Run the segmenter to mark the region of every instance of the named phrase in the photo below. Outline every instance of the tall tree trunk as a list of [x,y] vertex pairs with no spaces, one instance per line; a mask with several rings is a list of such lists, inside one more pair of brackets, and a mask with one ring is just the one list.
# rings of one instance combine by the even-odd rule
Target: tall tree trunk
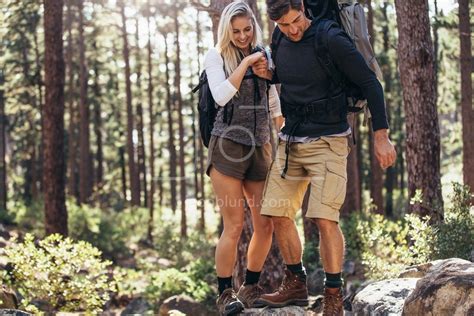
[[7,176],[6,169],[6,162],[5,158],[6,154],[6,119],[5,112],[4,85],[4,73],[3,69],[0,69],[0,214],[7,212],[7,184],[6,180]]
[[175,3],[174,10],[174,16],[175,40],[176,50],[175,73],[175,90],[176,96],[175,101],[177,102],[179,133],[179,155],[180,177],[180,191],[181,213],[181,237],[185,238],[187,235],[186,208],[186,183],[185,164],[184,141],[183,105],[180,84],[181,86],[181,66],[180,45],[179,41],[180,37],[180,31],[178,17],[179,7],[177,3]]
[[[376,208],[375,211],[380,214],[384,213],[383,208],[384,210],[383,196],[382,192],[383,186],[383,171],[378,162],[375,156],[374,145],[374,137],[370,120],[369,122],[369,135],[370,157],[370,189],[371,197]],[[368,29],[370,37],[370,42],[373,48],[375,45],[374,18],[374,13],[371,0],[366,0],[366,4],[368,9]]]
[[89,129],[90,113],[87,97],[87,83],[88,79],[85,55],[84,25],[83,20],[83,0],[79,0],[78,3],[79,25],[79,44],[80,81],[80,144],[79,179],[80,187],[79,191],[80,199],[80,203],[88,203],[92,192],[92,169],[90,164],[91,160],[90,143],[90,133]]
[[470,20],[470,15],[469,0],[459,0],[459,16],[460,48],[461,78],[461,105],[462,121],[463,143],[463,174],[464,184],[469,185],[472,193],[474,190],[474,122],[474,112],[472,104],[473,97],[472,78],[471,74],[473,70],[472,59],[472,50]]
[[[154,218],[154,196],[156,188],[155,175],[155,167],[154,130],[155,124],[153,92],[154,91],[152,69],[153,71],[152,62],[151,30],[150,27],[150,1],[148,1],[147,23],[148,35],[148,39],[147,48],[148,52],[147,59],[148,83],[148,97],[149,119],[149,135],[150,139],[149,150],[150,182],[150,189],[148,197],[149,219],[147,236],[149,241],[152,242],[153,238]],[[161,183],[161,177],[160,180]]]
[[76,198],[76,201],[79,202],[78,175],[78,161],[77,156],[78,152],[77,139],[77,120],[76,118],[77,112],[75,104],[75,87],[74,83],[75,77],[74,78],[75,71],[73,63],[73,46],[72,25],[73,21],[72,2],[74,0],[67,0],[67,12],[66,27],[68,35],[67,39],[66,62],[66,66],[68,78],[67,100],[69,116],[68,137],[68,151],[67,174],[67,181],[68,193]]
[[177,178],[176,150],[174,142],[173,110],[170,87],[169,82],[170,82],[169,57],[168,50],[169,52],[167,37],[167,32],[162,35],[164,36],[165,52],[165,70],[166,78],[166,101],[168,117],[168,133],[169,137],[168,148],[170,157],[169,162],[169,175],[170,183],[171,203],[171,207],[174,214],[177,208],[177,192],[176,188]]
[[[36,28],[33,34],[33,39],[35,56],[36,70],[35,76],[36,80],[36,85],[38,92],[38,108],[40,115],[40,126],[44,125],[43,124],[43,112],[42,110],[44,101],[43,98],[43,84],[41,71],[42,67],[40,60],[40,56],[38,38],[38,31]],[[42,155],[43,149],[43,140],[40,136],[40,140],[38,145],[36,145],[40,154],[38,158],[35,162],[34,170],[37,175],[34,179],[35,183],[35,188],[39,188],[39,192],[43,192],[43,184],[42,177],[43,169],[42,171],[43,159]],[[34,194],[35,198],[37,197],[37,194]]]
[[47,234],[59,233],[65,236],[68,234],[67,219],[67,211],[65,203],[64,176],[65,172],[64,149],[64,86],[65,76],[63,54],[62,26],[63,6],[63,0],[44,0],[44,7],[45,58],[45,84],[46,100],[44,108],[44,119],[42,128],[44,141],[44,164],[43,168],[45,227]]
[[400,74],[403,91],[403,97],[406,116],[406,157],[408,172],[408,181],[409,197],[413,198],[417,190],[421,190],[422,198],[422,203],[411,203],[409,212],[431,216],[431,222],[443,221],[443,203],[441,191],[440,172],[440,137],[436,101],[433,45],[431,37],[427,1],[408,2],[400,0],[395,0],[397,16],[397,25],[399,33],[398,56],[400,67]]
[[[386,101],[386,105],[388,117],[389,121],[392,122],[392,113],[393,113],[391,96],[392,92],[392,67],[390,61],[388,57],[388,53],[390,49],[389,28],[389,21],[387,13],[388,2],[387,4],[386,0],[383,4],[382,11],[384,18],[384,24],[382,29],[384,53],[385,55],[385,62],[382,67],[382,71],[384,75]],[[385,215],[388,217],[393,217],[393,192],[395,184],[396,169],[395,167],[391,167],[387,169],[385,181],[386,194]]]
[[[204,159],[204,152],[202,142],[201,142],[199,133],[195,136],[197,147],[197,163],[198,161],[197,169],[200,172],[197,172],[198,176],[197,195],[198,206],[200,213],[199,228],[201,232],[205,232],[206,225],[205,216],[205,180],[204,176],[205,172]],[[196,45],[198,68],[197,74],[199,75],[201,71],[201,39],[202,41],[200,18],[200,13],[201,12],[197,11],[196,22],[196,38],[197,40]],[[193,108],[194,111],[194,105]]]
[[[103,162],[103,151],[102,128],[102,119],[101,115],[102,111],[101,104],[101,95],[99,79],[99,66],[97,60],[94,63],[94,83],[93,88],[95,100],[94,105],[94,131],[96,136],[97,148],[96,157],[97,164],[97,168],[95,174],[95,185],[99,188],[102,186],[104,169]],[[94,52],[98,49],[95,41],[94,40],[93,45]]]
[[133,118],[134,116],[132,106],[132,98],[130,74],[129,47],[128,42],[126,25],[125,6],[122,0],[119,3],[121,13],[122,23],[123,52],[123,56],[125,64],[126,97],[127,127],[127,142],[128,164],[130,185],[131,197],[131,206],[140,206],[140,185],[139,176],[135,160],[135,148],[133,140],[134,123]]
[[143,191],[144,202],[144,206],[148,207],[147,185],[146,162],[145,146],[144,137],[144,123],[142,101],[141,73],[141,60],[139,42],[139,26],[138,19],[136,19],[136,46],[137,79],[137,96],[138,100],[137,105],[137,124],[138,140],[137,155],[139,174],[141,186],[141,191]]

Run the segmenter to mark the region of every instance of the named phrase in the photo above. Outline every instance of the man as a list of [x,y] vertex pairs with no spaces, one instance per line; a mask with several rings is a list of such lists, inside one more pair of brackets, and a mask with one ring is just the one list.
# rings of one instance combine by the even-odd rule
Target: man
[[[315,37],[319,20],[310,20],[305,16],[302,0],[266,0],[269,18],[277,23],[275,31],[283,33],[277,49],[273,48],[275,67],[273,83],[281,83],[281,103],[285,124],[281,131],[278,152],[267,178],[264,201],[261,214],[272,217],[277,241],[287,268],[282,284],[276,292],[261,296],[257,303],[273,307],[280,307],[291,304],[308,305],[308,298],[305,269],[302,264],[302,247],[294,219],[296,213],[300,208],[308,183],[311,188],[307,217],[317,224],[320,234],[320,253],[325,274],[324,315],[343,315],[342,279],[341,275],[344,250],[344,237],[338,225],[340,209],[345,199],[347,176],[346,172],[347,158],[349,151],[348,136],[352,133],[347,121],[347,100],[341,88],[334,85],[318,61],[315,49]],[[388,128],[382,86],[346,34],[338,26],[328,30],[328,51],[335,65],[349,80],[360,87],[367,99],[372,118],[374,137],[375,154],[382,168],[387,168],[395,163],[396,152],[388,136]],[[254,67],[254,72],[263,76],[266,65],[263,63]]]

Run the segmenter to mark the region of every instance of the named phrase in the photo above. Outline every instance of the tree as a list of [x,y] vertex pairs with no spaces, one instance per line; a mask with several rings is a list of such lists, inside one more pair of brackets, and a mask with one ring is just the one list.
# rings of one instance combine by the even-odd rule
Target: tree
[[469,185],[472,191],[474,191],[474,122],[474,112],[472,104],[473,93],[472,82],[472,74],[473,70],[471,44],[471,34],[469,0],[459,0],[459,31],[460,37],[461,89],[461,102],[462,124],[463,154],[463,174],[464,184]]
[[46,100],[44,108],[43,133],[44,145],[43,162],[44,200],[45,222],[46,234],[59,233],[66,236],[68,234],[67,219],[67,211],[65,203],[64,176],[65,171],[64,146],[64,89],[65,75],[63,53],[62,25],[63,11],[63,0],[44,0],[44,7],[45,56],[45,76]]
[[418,1],[409,3],[401,0],[395,0],[397,16],[397,25],[399,34],[398,55],[401,82],[403,90],[403,98],[406,117],[406,158],[408,173],[408,189],[410,198],[415,197],[418,189],[423,202],[411,203],[409,211],[424,216],[431,216],[431,222],[440,222],[443,218],[443,202],[441,193],[440,170],[440,136],[436,100],[433,44],[431,37],[427,1]]
[[92,184],[91,180],[92,176],[90,142],[90,134],[89,130],[90,120],[90,111],[87,96],[88,81],[86,60],[85,57],[84,25],[83,4],[83,0],[79,0],[78,3],[79,25],[79,50],[80,78],[80,141],[79,180],[79,189],[80,203],[87,203],[92,193]]
[[[6,137],[6,121],[5,110],[4,87],[4,73],[3,69],[0,69],[0,213],[7,212],[7,189],[6,176],[7,178],[6,162],[5,158],[6,154],[6,145],[5,141]],[[0,219],[2,218],[1,214]]]
[[126,25],[125,6],[123,0],[119,1],[122,24],[123,54],[125,65],[126,96],[127,129],[127,142],[128,166],[130,179],[131,203],[132,206],[140,206],[140,189],[139,176],[135,160],[135,148],[133,140],[133,134],[134,126],[132,102],[131,81],[129,50],[128,38]]

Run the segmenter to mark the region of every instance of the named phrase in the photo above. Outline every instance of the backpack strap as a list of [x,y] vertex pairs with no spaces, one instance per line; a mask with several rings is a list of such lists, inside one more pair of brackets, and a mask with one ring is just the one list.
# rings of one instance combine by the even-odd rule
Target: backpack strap
[[315,50],[317,58],[324,71],[329,77],[331,81],[335,87],[340,87],[344,89],[344,79],[340,71],[336,67],[329,53],[328,42],[328,33],[331,27],[339,27],[337,23],[332,20],[324,19],[319,21],[316,31],[314,45]]
[[272,60],[273,60],[275,64],[276,56],[276,54],[279,46],[284,35],[277,26],[274,30],[272,34],[272,39],[270,47],[271,49]]

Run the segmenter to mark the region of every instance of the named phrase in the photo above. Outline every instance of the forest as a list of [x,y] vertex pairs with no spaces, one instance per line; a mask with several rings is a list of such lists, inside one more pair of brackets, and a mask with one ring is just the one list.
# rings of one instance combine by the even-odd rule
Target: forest
[[[0,309],[17,309],[33,314],[68,312],[92,314],[105,312],[109,314],[214,315],[217,291],[214,261],[215,246],[222,231],[222,222],[209,178],[205,173],[208,149],[201,143],[196,94],[190,92],[198,83],[206,52],[216,44],[220,13],[231,0],[1,0],[0,15],[0,278]],[[347,196],[341,211],[340,225],[346,240],[344,268],[346,315],[386,315],[370,306],[357,313],[362,298],[356,296],[369,285],[410,276],[407,271],[427,271],[442,259],[457,275],[452,280],[458,296],[450,296],[453,310],[440,309],[432,315],[469,315],[474,309],[474,155],[473,60],[472,38],[474,7],[470,0],[359,0],[366,14],[371,43],[380,65],[391,138],[397,152],[396,165],[382,170],[375,157],[371,122],[361,114],[350,114],[356,141],[348,158]],[[318,315],[323,276],[319,250],[319,233],[315,224],[299,215],[296,222],[302,237],[310,294],[313,298],[309,307],[290,315]],[[283,261],[274,240],[262,274],[261,284],[267,291],[277,288],[283,276]],[[233,277],[236,288],[242,284],[252,227],[247,211]],[[267,17],[265,0],[247,0],[263,31],[263,45],[269,46],[275,23]],[[404,315],[416,315],[407,311],[408,293],[398,300],[398,315],[406,299]],[[301,216],[308,210],[308,192],[301,208]],[[468,280],[469,286],[463,287],[458,279]],[[272,143],[277,139],[277,130],[273,130]],[[415,280],[425,280],[418,273]]]

